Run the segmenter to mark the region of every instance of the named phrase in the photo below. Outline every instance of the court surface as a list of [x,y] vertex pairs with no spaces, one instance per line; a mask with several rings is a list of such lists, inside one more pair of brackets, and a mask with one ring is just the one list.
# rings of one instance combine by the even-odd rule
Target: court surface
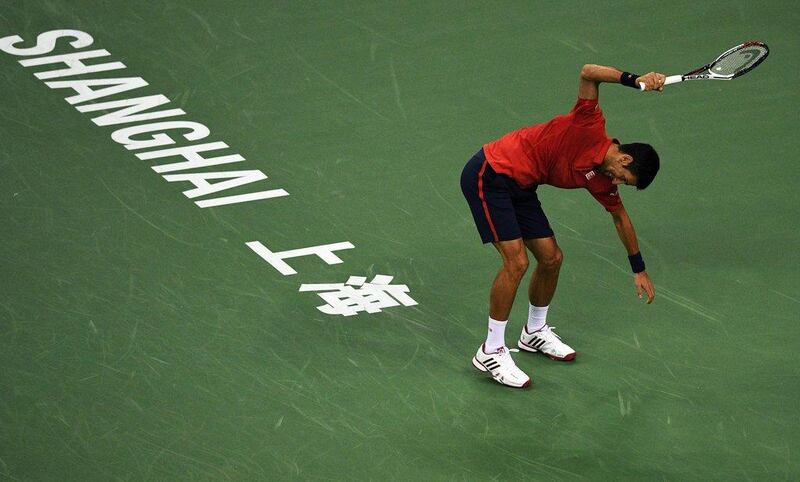
[[[207,139],[177,145],[223,141],[246,161],[187,172],[259,170],[269,179],[226,191],[227,196],[283,188],[289,196],[202,208],[181,193],[195,186],[150,169],[173,159],[143,160],[110,138],[118,126],[97,126],[90,120],[103,112],[81,112],[63,100],[75,91],[49,87],[33,75],[53,66],[23,67],[16,56],[0,51],[0,429],[0,480],[620,480],[797,480],[800,476],[800,355],[797,154],[799,10],[794,2],[267,2],[221,1],[163,2],[9,1],[0,10],[0,37],[20,35],[29,48],[41,32],[58,29],[84,30],[111,56],[86,63],[122,61],[126,69],[76,78],[142,77],[150,85],[102,101],[162,93],[190,119],[211,129]],[[485,336],[488,290],[500,260],[492,248],[481,245],[458,184],[462,166],[481,145],[509,131],[568,111],[575,101],[580,65],[597,62],[636,72],[681,73],[711,60],[724,49],[752,38],[767,42],[773,53],[758,70],[732,82],[684,83],[652,95],[609,84],[600,88],[609,134],[625,141],[650,141],[662,156],[662,171],[650,189],[621,191],[658,293],[649,307],[635,297],[627,261],[608,214],[585,192],[541,187],[539,194],[566,257],[548,322],[579,352],[576,362],[562,365],[528,353],[513,356],[535,382],[530,390],[509,390],[474,371],[469,360]],[[352,275],[372,281],[377,274],[407,287],[412,303],[346,316],[319,311],[326,302],[314,291],[299,291],[303,284],[345,284]],[[353,244],[334,252],[343,262],[330,265],[315,255],[284,260],[297,274],[284,275],[244,243],[257,242],[274,253],[336,243]],[[512,345],[528,313],[522,288],[505,337]],[[52,54],[75,52],[62,39]]]

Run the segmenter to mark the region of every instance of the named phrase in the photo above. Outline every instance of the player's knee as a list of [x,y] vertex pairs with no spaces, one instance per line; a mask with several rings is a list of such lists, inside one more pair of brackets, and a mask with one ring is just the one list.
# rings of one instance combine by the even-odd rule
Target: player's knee
[[538,265],[542,268],[546,270],[553,271],[559,270],[562,264],[563,260],[563,253],[560,248],[556,248],[552,253],[548,253],[548,255],[542,257],[538,261]]
[[522,278],[529,266],[529,261],[527,255],[523,250],[521,252],[505,259],[504,268],[513,276],[517,278]]

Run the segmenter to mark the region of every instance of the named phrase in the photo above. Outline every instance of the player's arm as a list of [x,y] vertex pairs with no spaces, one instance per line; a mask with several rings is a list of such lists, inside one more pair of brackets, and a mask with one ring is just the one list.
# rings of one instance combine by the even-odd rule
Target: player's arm
[[[627,252],[629,257],[634,257],[639,254],[639,261],[641,261],[638,243],[633,225],[624,207],[624,206],[611,213],[619,237]],[[645,270],[634,274],[634,282],[637,295],[641,298],[643,292],[647,294],[648,298],[647,303],[651,303],[655,295],[655,288],[649,276]]]
[[655,90],[662,91],[666,77],[664,74],[653,72],[640,76],[621,71],[613,67],[590,64],[585,64],[581,70],[579,85],[579,98],[592,100],[598,98],[599,92],[599,84],[604,82],[609,83],[621,83],[638,89],[638,83],[645,83],[645,90]]

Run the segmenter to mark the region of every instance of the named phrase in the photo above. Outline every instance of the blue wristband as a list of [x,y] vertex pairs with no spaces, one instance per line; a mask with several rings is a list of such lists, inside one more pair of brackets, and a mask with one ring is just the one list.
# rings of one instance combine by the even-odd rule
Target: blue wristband
[[639,273],[645,271],[645,264],[642,257],[641,252],[637,252],[636,254],[628,256],[632,271],[635,273]]

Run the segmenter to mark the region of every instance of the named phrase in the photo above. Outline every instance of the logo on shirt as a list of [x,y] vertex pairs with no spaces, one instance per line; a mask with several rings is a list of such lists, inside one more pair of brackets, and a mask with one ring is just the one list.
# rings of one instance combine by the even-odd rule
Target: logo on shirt
[[588,181],[595,177],[596,173],[593,169],[585,174],[585,177],[587,180]]

